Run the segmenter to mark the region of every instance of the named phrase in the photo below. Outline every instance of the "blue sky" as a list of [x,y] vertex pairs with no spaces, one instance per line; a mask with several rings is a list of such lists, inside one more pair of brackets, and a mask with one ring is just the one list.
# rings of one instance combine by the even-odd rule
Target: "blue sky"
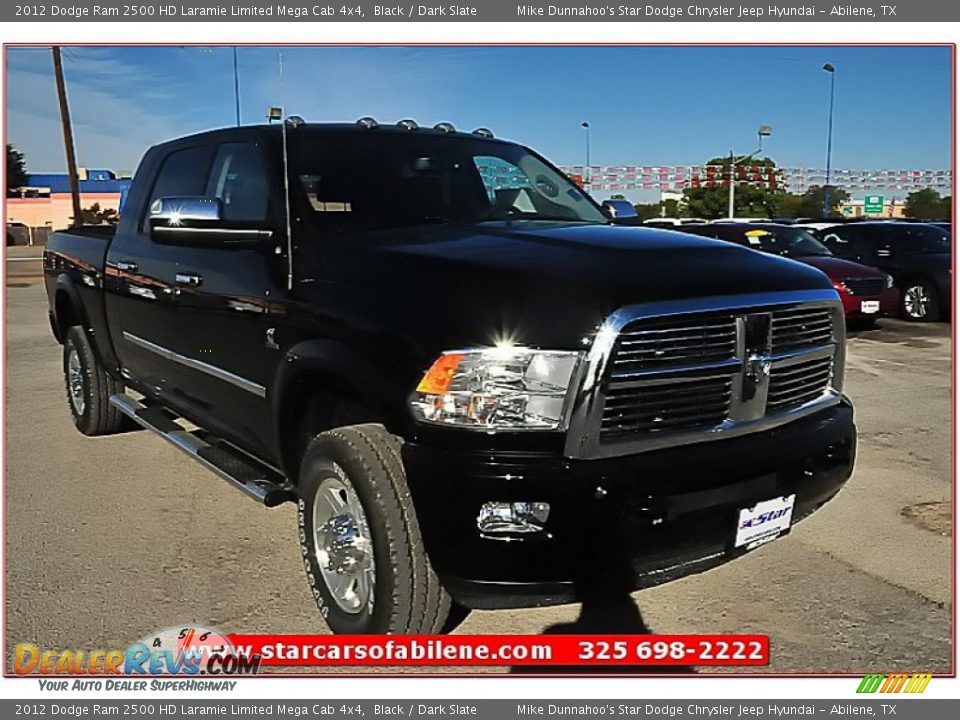
[[[950,54],[948,48],[790,47],[476,48],[444,47],[358,48],[283,48],[286,110],[314,121],[350,121],[367,114],[389,123],[409,116],[424,125],[446,120],[463,129],[490,126],[496,135],[528,143],[559,165],[584,163],[585,139],[580,121],[591,122],[592,164],[698,164],[715,155],[755,150],[757,126],[771,124],[774,134],[765,141],[765,152],[783,166],[823,167],[825,156],[829,76],[820,69],[825,61],[838,69],[834,129],[834,167],[863,169],[896,168],[950,168]],[[63,58],[80,165],[132,171],[147,146],[172,137],[234,123],[233,49],[224,47],[67,47]],[[65,165],[49,48],[22,48],[7,48],[7,138],[25,153],[30,171],[62,171]],[[276,48],[242,47],[238,50],[243,123],[262,123],[266,107],[281,101]]]

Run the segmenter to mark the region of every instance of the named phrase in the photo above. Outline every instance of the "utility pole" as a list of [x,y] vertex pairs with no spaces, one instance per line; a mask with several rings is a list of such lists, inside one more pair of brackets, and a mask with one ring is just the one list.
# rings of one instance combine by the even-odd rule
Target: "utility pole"
[[65,87],[60,46],[53,46],[52,50],[58,99],[63,131],[69,181],[71,192],[73,214],[72,227],[79,227],[82,223],[78,173],[75,154],[73,135]]

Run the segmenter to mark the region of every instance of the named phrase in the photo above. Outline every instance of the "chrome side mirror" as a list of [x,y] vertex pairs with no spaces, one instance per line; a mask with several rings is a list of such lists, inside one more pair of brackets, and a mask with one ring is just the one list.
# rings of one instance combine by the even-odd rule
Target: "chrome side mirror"
[[188,245],[216,245],[251,246],[270,240],[273,232],[257,224],[225,220],[222,201],[218,197],[196,196],[159,197],[151,204],[149,212],[149,224],[151,236],[157,243]]
[[223,218],[223,209],[221,200],[215,197],[193,196],[165,197],[155,199],[150,208],[150,223],[152,227],[158,228],[163,227],[172,228],[199,223],[220,222]]

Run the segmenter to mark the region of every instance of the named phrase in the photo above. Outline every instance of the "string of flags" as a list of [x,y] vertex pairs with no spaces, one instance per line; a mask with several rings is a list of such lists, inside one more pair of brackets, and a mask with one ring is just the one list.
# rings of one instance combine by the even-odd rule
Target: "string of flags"
[[[634,190],[647,189],[678,190],[703,187],[726,187],[729,183],[729,169],[721,165],[693,166],[590,166],[567,166],[560,168],[577,183],[595,190]],[[929,188],[949,191],[952,186],[951,170],[865,170],[840,168],[830,170],[830,184],[848,189],[885,189],[910,191]],[[824,186],[827,181],[827,170],[819,168],[792,168],[736,165],[734,173],[736,182],[763,188],[782,189],[788,192],[800,193],[814,185]]]

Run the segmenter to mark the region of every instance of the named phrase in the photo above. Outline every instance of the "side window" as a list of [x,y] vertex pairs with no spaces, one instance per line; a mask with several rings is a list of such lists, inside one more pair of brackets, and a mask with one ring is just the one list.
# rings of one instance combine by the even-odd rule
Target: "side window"
[[147,216],[150,207],[156,199],[166,197],[203,195],[211,153],[210,148],[202,146],[175,151],[169,154],[163,161],[144,211],[143,226],[146,230]]
[[219,146],[207,181],[205,195],[209,197],[218,197],[222,201],[225,220],[254,222],[267,220],[269,188],[267,176],[260,153],[255,145],[248,143],[226,143]]

